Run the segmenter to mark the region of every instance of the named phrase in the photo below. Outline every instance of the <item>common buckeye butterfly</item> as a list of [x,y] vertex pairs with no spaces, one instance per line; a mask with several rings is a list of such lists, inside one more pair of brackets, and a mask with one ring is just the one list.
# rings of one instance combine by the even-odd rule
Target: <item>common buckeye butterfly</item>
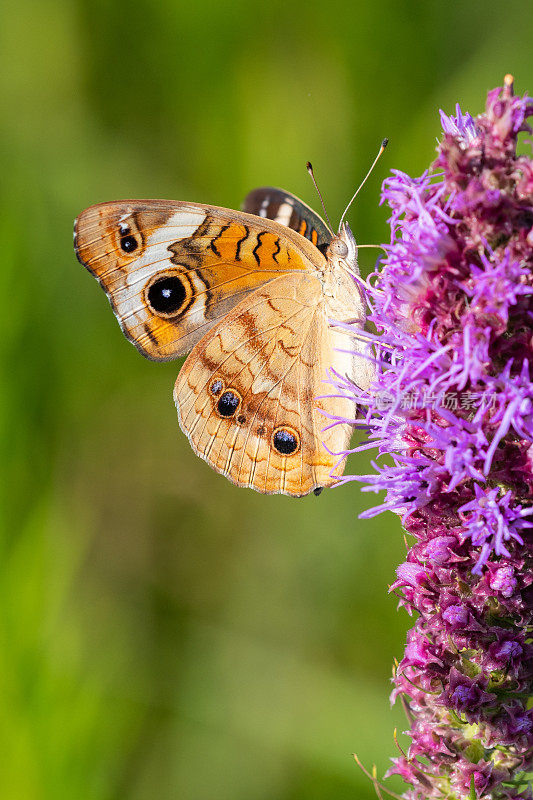
[[365,297],[353,275],[358,275],[356,242],[348,225],[343,223],[335,236],[321,218],[294,195],[268,186],[254,190],[246,198],[241,212],[203,204],[157,200],[104,202],[84,210],[75,222],[74,241],[77,258],[100,282],[126,337],[149,359],[164,361],[189,353],[175,382],[174,395],[179,423],[197,454],[236,484],[262,492],[302,496],[334,484],[344,468],[337,457],[348,445],[353,426],[345,422],[328,427],[330,419],[355,420],[356,408],[351,398],[327,395],[326,381],[330,368],[365,390],[373,380],[373,364],[365,338],[350,338],[336,320],[363,329],[365,322]]

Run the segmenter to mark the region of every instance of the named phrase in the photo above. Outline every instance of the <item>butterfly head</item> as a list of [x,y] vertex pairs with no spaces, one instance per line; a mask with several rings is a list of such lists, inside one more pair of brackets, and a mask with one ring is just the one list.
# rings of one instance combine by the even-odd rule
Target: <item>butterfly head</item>
[[333,236],[326,252],[327,259],[333,270],[339,268],[347,270],[352,273],[358,272],[357,261],[357,246],[355,238],[348,224],[343,222],[337,234]]

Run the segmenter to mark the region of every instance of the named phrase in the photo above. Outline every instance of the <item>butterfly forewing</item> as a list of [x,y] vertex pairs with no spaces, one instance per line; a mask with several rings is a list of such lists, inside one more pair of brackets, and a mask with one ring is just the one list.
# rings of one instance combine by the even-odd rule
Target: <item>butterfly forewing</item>
[[216,207],[168,201],[127,201],[101,204],[85,210],[75,223],[75,245],[78,258],[97,279],[105,290],[125,334],[145,356],[159,360],[171,359],[190,351],[196,342],[243,298],[258,287],[284,273],[305,271],[314,268],[313,262],[323,258],[312,245],[274,222]]

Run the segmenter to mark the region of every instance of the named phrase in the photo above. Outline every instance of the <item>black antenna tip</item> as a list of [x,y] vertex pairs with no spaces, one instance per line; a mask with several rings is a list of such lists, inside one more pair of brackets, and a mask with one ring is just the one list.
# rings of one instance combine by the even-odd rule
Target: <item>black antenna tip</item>
[[312,172],[313,170],[312,164],[309,160],[306,164],[306,168],[308,172]]
[[389,140],[388,138],[384,138],[382,141],[381,146],[382,148],[386,148],[388,144]]

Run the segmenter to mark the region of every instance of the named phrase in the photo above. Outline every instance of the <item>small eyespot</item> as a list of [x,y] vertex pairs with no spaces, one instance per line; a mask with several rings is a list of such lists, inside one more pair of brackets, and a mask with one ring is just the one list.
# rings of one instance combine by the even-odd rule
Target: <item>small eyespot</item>
[[120,237],[120,244],[121,248],[125,253],[129,254],[133,252],[138,248],[138,244],[136,239],[132,234],[128,234]]
[[179,311],[186,299],[187,293],[182,281],[177,276],[168,276],[156,281],[149,287],[147,295],[149,303],[153,311],[158,314],[171,315]]
[[124,252],[128,254],[134,252],[138,247],[138,243],[136,237],[132,235],[130,226],[127,224],[122,222],[118,224],[120,236],[120,244],[121,248]]
[[223,386],[222,380],[216,379],[217,380],[213,381],[210,387],[210,390],[213,395],[218,396],[222,390]]
[[299,437],[297,433],[294,429],[287,427],[280,427],[275,430],[272,439],[273,445],[276,451],[282,455],[293,455],[299,448]]
[[226,390],[221,396],[217,404],[217,410],[220,416],[227,418],[232,417],[236,412],[240,403],[240,396],[231,390]]
[[242,414],[238,416],[236,422],[240,425],[244,425],[246,421],[246,417]]

